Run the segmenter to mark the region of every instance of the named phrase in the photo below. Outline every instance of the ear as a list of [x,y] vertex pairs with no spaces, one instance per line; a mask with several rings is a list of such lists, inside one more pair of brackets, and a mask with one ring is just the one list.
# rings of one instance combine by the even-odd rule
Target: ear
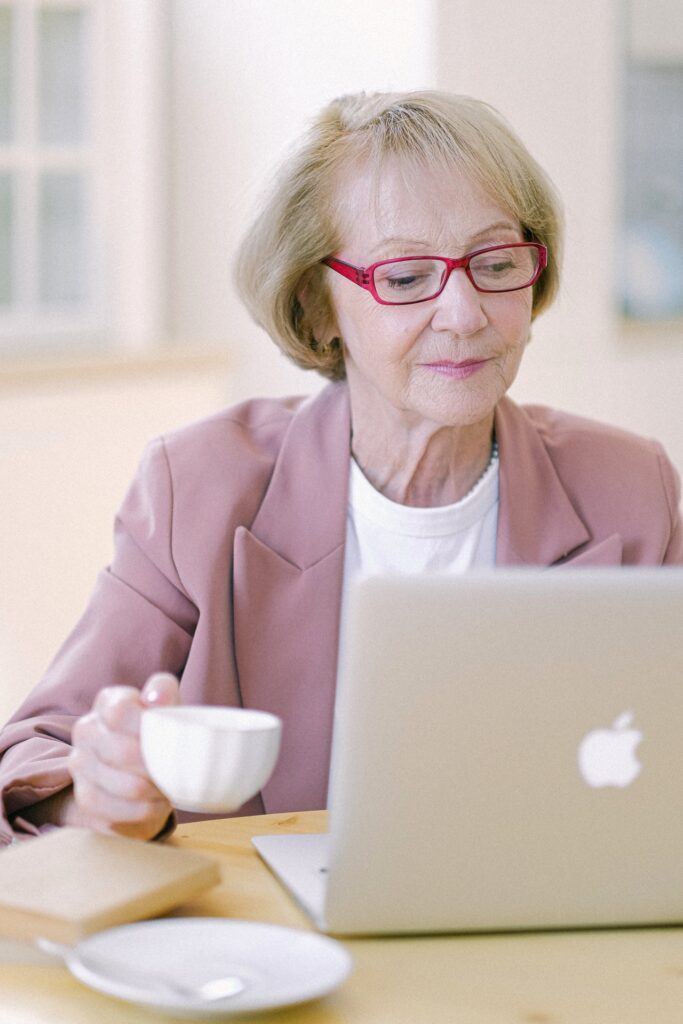
[[296,290],[296,299],[302,311],[301,324],[303,329],[308,331],[316,343],[316,347],[327,348],[339,334],[329,291],[325,284],[322,268],[315,268],[315,270],[309,271],[303,276]]

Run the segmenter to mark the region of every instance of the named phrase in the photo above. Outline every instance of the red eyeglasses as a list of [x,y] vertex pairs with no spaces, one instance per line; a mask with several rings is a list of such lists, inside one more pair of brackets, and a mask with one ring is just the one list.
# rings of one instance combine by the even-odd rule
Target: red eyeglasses
[[547,248],[539,243],[524,242],[489,247],[472,252],[458,259],[436,256],[410,256],[377,262],[367,267],[356,267],[333,257],[328,257],[320,262],[369,292],[378,303],[386,305],[412,304],[430,300],[441,294],[453,270],[463,269],[476,290],[483,292],[505,292],[519,290],[533,285],[547,265]]

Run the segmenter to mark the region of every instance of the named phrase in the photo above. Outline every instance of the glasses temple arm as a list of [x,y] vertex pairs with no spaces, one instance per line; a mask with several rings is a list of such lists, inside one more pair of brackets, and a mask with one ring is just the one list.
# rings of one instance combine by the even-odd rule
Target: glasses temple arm
[[368,276],[364,268],[358,268],[343,261],[330,257],[323,260],[321,262],[351,281],[359,285],[365,285],[368,281]]

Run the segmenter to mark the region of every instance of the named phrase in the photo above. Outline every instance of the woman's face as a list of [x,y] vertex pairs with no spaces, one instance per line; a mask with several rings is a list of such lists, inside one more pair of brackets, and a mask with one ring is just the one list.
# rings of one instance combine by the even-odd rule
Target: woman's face
[[[492,294],[478,293],[462,269],[453,271],[442,294],[435,299],[412,305],[386,306],[377,303],[370,293],[332,271],[327,269],[334,317],[325,334],[342,338],[354,417],[369,416],[371,422],[386,413],[410,423],[425,419],[444,426],[470,426],[491,418],[496,404],[514,381],[530,331],[532,289]],[[356,267],[399,256],[440,255],[455,258],[486,246],[524,240],[519,223],[461,171],[455,170],[446,177],[433,173],[408,189],[396,166],[388,165],[381,176],[378,199],[366,173],[351,172],[342,183],[339,206],[342,219],[342,245],[334,255]]]

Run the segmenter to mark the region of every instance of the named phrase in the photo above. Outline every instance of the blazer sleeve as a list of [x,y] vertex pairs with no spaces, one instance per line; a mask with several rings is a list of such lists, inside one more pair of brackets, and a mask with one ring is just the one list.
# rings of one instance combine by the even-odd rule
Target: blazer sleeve
[[180,676],[190,649],[198,614],[177,573],[173,557],[173,486],[163,441],[157,440],[148,447],[116,518],[113,564],[100,573],[87,608],[37,686],[0,733],[0,843],[7,844],[18,834],[35,834],[36,828],[20,816],[22,810],[71,785],[67,764],[72,727],[77,718],[90,710],[97,691],[106,686],[121,684],[141,687],[152,672],[166,670]]

